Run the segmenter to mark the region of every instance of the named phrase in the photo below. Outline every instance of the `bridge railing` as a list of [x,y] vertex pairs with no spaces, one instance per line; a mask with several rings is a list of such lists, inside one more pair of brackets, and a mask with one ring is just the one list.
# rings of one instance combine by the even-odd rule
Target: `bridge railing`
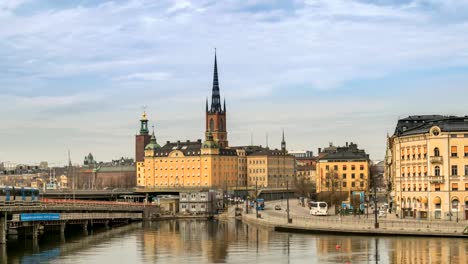
[[148,204],[136,202],[123,202],[115,201],[117,202],[111,201],[98,201],[80,200],[60,199],[56,199],[42,198],[40,201],[41,204],[50,205],[66,205],[75,206],[98,207],[105,207],[109,206],[114,207],[142,207],[149,206],[152,204]]
[[92,208],[122,209],[134,209],[138,210],[146,207],[155,206],[155,205],[147,203],[131,202],[124,202],[102,201],[76,200],[61,199],[57,199],[41,198],[40,201],[0,201],[0,207],[18,208],[21,207],[46,207],[55,206],[75,208],[82,207],[83,209]]

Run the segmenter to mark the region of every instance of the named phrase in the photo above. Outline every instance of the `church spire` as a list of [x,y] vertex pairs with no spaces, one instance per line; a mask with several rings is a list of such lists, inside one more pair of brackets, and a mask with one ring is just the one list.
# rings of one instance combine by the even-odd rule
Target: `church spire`
[[218,78],[217,62],[216,49],[215,50],[215,56],[214,67],[213,84],[212,91],[211,112],[222,112],[221,107],[220,94]]
[[286,153],[286,144],[284,134],[284,128],[282,134],[281,149],[283,153]]

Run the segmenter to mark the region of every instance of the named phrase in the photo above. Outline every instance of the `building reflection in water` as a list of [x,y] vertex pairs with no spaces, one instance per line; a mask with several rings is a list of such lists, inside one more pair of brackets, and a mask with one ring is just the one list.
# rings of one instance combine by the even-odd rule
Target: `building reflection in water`
[[141,224],[131,225],[87,235],[80,234],[67,236],[66,240],[61,240],[59,236],[42,237],[36,246],[31,240],[9,240],[6,248],[5,244],[0,247],[0,263],[35,263],[40,262],[75,263],[142,263],[341,263],[467,263],[468,239],[455,239],[412,237],[382,237],[293,234],[276,232],[270,229],[243,224],[239,221],[205,221],[187,220],[185,221],[163,221],[144,224],[142,229]]
[[269,229],[247,225],[237,221],[222,222],[190,221],[168,221],[154,223],[142,233],[143,250],[144,260],[170,259],[177,255],[177,260],[192,260],[200,262],[248,262],[267,263],[271,261],[275,263],[299,262],[318,263],[322,262],[337,263],[357,263],[361,262],[376,263],[451,263],[467,263],[468,241],[458,239],[391,237],[343,236],[323,235],[292,234],[275,232]]

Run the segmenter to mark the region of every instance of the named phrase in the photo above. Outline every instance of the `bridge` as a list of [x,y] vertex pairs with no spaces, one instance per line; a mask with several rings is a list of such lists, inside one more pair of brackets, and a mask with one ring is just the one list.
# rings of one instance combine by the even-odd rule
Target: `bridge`
[[131,195],[135,194],[133,191],[125,190],[75,190],[74,192],[69,190],[64,191],[54,190],[48,190],[41,193],[41,197],[47,198],[60,199],[74,199],[72,198],[83,200],[99,200],[114,201],[126,195]]
[[140,221],[153,217],[159,213],[159,207],[154,205],[139,203],[72,200],[49,199],[45,198],[38,202],[21,202],[17,201],[9,202],[0,202],[0,243],[6,243],[6,238],[8,233],[17,233],[18,235],[27,236],[37,239],[40,232],[58,232],[64,236],[65,228],[80,228],[87,233],[88,228],[92,228],[96,225],[108,226],[118,224],[124,224],[136,221]]

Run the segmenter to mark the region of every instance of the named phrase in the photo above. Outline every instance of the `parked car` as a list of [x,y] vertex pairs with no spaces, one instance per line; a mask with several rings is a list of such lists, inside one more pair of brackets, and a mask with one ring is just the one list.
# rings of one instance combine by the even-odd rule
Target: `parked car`
[[275,205],[275,210],[281,210],[281,206],[279,205]]

